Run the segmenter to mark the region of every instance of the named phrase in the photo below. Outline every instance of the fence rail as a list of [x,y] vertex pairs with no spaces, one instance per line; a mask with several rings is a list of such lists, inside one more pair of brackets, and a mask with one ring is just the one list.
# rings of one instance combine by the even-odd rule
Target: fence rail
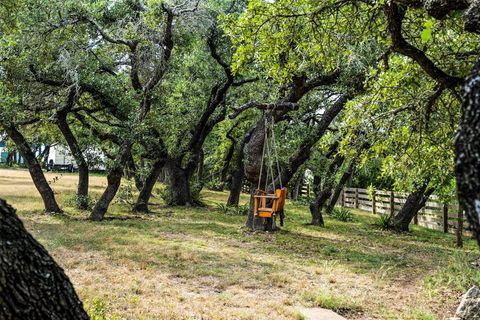
[[[458,234],[461,230],[461,235],[470,235],[468,228],[468,223],[464,217],[463,212],[460,210],[457,202],[453,202],[449,204],[442,203],[437,195],[432,195],[414,219],[413,223],[431,229]],[[374,214],[394,214],[400,211],[408,196],[408,193],[379,190],[375,190],[369,196],[367,189],[355,188],[344,188],[338,201],[337,204],[346,207],[359,209],[372,212]]]

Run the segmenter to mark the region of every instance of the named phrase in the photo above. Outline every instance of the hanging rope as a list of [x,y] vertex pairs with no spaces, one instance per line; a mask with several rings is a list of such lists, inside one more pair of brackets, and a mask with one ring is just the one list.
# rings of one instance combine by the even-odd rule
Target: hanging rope
[[276,168],[278,173],[280,188],[283,188],[281,177],[281,173],[279,161],[278,156],[276,149],[275,137],[274,126],[274,120],[272,115],[271,120],[271,124],[270,126],[271,134],[270,138],[268,133],[269,129],[269,122],[265,114],[263,114],[264,120],[264,143],[262,148],[262,152],[260,172],[257,189],[261,190],[260,189],[261,185],[261,181],[263,177],[263,172],[264,162],[267,161],[266,175],[265,180],[265,187],[264,191],[267,191],[268,187],[269,175],[271,176],[272,185],[274,190],[276,190],[276,176],[274,173],[274,161],[276,164]]
[[262,148],[262,153],[261,164],[259,177],[258,181],[258,185],[257,189],[259,190],[261,185],[261,181],[263,172],[263,165],[265,154],[265,143]]
[[[275,181],[275,176],[273,170],[273,163],[272,154],[269,142],[267,130],[265,132],[265,144],[267,152],[268,158],[268,167],[269,167],[272,180],[273,190],[276,190]],[[266,180],[266,184],[267,186],[268,176],[267,174]],[[264,189],[267,190],[267,189],[268,188]]]
[[275,136],[274,123],[274,119],[272,114],[271,118],[272,128],[272,140],[274,156],[276,161],[277,169],[279,180],[280,187],[281,189],[283,188],[281,176],[281,172],[279,162],[276,146],[275,142],[276,142]]

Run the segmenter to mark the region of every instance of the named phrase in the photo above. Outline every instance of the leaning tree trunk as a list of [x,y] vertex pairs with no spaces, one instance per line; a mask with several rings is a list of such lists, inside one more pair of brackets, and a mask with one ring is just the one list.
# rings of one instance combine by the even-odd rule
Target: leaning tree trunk
[[89,318],[70,281],[63,271],[56,263],[41,244],[36,241],[27,231],[13,209],[4,200],[0,200],[0,319],[66,319],[81,320]]
[[53,191],[50,187],[38,162],[28,143],[20,132],[13,126],[3,126],[8,135],[14,142],[23,158],[24,158],[30,174],[35,186],[40,194],[44,203],[45,211],[51,213],[61,213],[62,211],[56,201]]
[[310,205],[310,210],[312,218],[311,225],[324,226],[324,222],[322,214],[322,209],[332,194],[335,181],[335,175],[339,167],[344,163],[345,157],[338,153],[328,167],[322,188],[319,192],[319,188],[320,181],[321,180],[317,179],[315,187],[317,194],[315,198]]
[[236,166],[232,174],[232,182],[230,188],[230,192],[229,197],[227,203],[228,206],[238,206],[243,183],[245,174],[244,171],[244,152],[246,144],[250,141],[251,134],[252,130],[249,130],[245,135],[242,141],[239,146],[238,151],[236,162]]
[[315,199],[310,203],[309,207],[311,215],[311,225],[320,226],[324,226],[324,220],[322,214],[322,209],[324,205],[332,194],[332,192],[331,188],[326,188],[319,192],[319,193]]
[[327,214],[331,214],[345,185],[350,178],[352,176],[355,169],[355,161],[352,161],[348,168],[347,169],[343,174],[338,183],[335,187],[334,191],[327,206],[326,211]]
[[456,179],[459,204],[464,210],[475,238],[480,245],[480,142],[480,59],[474,68],[472,73],[466,80],[464,91],[464,101],[462,109],[462,118],[457,132],[455,144],[456,150]]
[[400,210],[396,215],[391,218],[390,227],[391,228],[398,231],[407,232],[409,231],[409,226],[414,217],[417,215],[419,210],[424,207],[426,202],[431,194],[433,193],[434,189],[430,188],[428,190],[426,184],[417,190],[409,194],[404,204]]
[[67,122],[67,112],[57,112],[57,125],[59,128],[65,139],[78,166],[79,174],[79,179],[77,189],[77,207],[80,209],[88,209],[88,200],[87,202],[89,183],[89,170],[87,162],[77,141]]
[[129,141],[125,141],[121,147],[118,156],[115,160],[114,167],[110,171],[107,176],[107,186],[100,198],[96,203],[94,207],[90,216],[90,219],[94,221],[102,221],[106,213],[111,202],[115,196],[120,186],[123,173],[123,168],[127,160],[131,150],[132,145]]
[[148,203],[152,194],[153,189],[162,171],[165,162],[162,160],[158,160],[152,164],[152,167],[145,181],[137,199],[136,203],[133,208],[133,211],[138,212],[142,212],[147,213],[149,212]]

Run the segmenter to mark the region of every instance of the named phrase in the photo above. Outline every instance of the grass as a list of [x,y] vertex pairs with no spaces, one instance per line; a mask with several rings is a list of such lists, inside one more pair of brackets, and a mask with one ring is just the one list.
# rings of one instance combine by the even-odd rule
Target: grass
[[[344,222],[325,216],[325,228],[304,225],[309,221],[308,206],[287,203],[285,227],[277,233],[253,233],[242,228],[246,216],[221,208],[229,194],[223,192],[203,191],[202,196],[208,206],[203,208],[165,207],[157,195],[154,199],[153,213],[148,215],[133,215],[126,204],[115,202],[108,212],[109,219],[99,223],[85,220],[88,213],[72,208],[77,176],[63,173],[52,185],[60,203],[67,213],[65,217],[42,215],[42,202],[25,170],[0,170],[0,196],[16,207],[27,228],[49,251],[70,277],[93,319],[302,319],[298,307],[323,307],[335,310],[349,319],[446,319],[453,314],[462,293],[471,285],[480,281],[479,253],[475,243],[467,239],[464,249],[455,248],[455,236],[414,226],[411,234],[395,234],[374,225],[378,218],[353,209],[354,222]],[[106,183],[104,176],[91,176],[92,198],[98,197]],[[52,182],[55,175],[48,173],[46,178]],[[247,203],[248,197],[242,194],[242,203]]]

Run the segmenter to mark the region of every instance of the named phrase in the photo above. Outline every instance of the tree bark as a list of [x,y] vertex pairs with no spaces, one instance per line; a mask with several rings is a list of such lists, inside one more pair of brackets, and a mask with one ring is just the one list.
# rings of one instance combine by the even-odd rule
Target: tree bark
[[426,202],[431,194],[433,193],[434,189],[430,188],[427,189],[427,184],[414,191],[415,192],[410,193],[400,211],[396,215],[391,218],[390,227],[395,230],[405,232],[409,232],[409,226],[414,217],[417,215],[419,210],[424,207]]
[[463,96],[464,100],[462,108],[462,116],[455,140],[456,156],[455,169],[459,204],[464,210],[474,236],[480,245],[480,141],[480,59],[473,69],[472,74],[466,79]]
[[107,186],[102,195],[95,205],[89,218],[94,221],[99,221],[103,220],[105,214],[111,202],[115,196],[119,188],[121,183],[121,179],[123,175],[123,167],[126,162],[131,150],[132,145],[130,141],[125,141],[122,145],[120,149],[119,154],[115,160],[115,163],[113,167],[110,171],[107,176]]
[[49,185],[39,164],[30,146],[22,134],[12,125],[8,126],[3,126],[8,135],[14,142],[23,158],[24,158],[30,174],[35,186],[40,194],[44,203],[45,211],[48,213],[61,213],[62,211],[56,201],[53,191]]
[[88,165],[84,157],[81,149],[76,139],[67,122],[67,112],[62,111],[57,113],[57,125],[64,137],[78,166],[79,173],[79,177],[77,189],[77,199],[76,203],[78,208],[83,210],[88,208],[87,197],[88,197],[89,179],[89,170]]
[[70,281],[63,271],[56,263],[41,244],[36,241],[27,231],[13,209],[4,200],[0,200],[0,319],[62,319],[85,320],[89,318]]
[[149,212],[148,203],[150,199],[153,189],[162,171],[165,162],[162,160],[158,160],[152,164],[152,167],[145,181],[137,199],[136,203],[133,208],[133,211],[138,212],[142,212],[147,213]]
[[181,161],[173,159],[169,159],[166,163],[166,167],[168,171],[169,175],[169,184],[170,190],[172,197],[170,205],[185,206],[191,206],[195,204],[191,194],[190,183],[190,177],[184,168],[180,166]]

